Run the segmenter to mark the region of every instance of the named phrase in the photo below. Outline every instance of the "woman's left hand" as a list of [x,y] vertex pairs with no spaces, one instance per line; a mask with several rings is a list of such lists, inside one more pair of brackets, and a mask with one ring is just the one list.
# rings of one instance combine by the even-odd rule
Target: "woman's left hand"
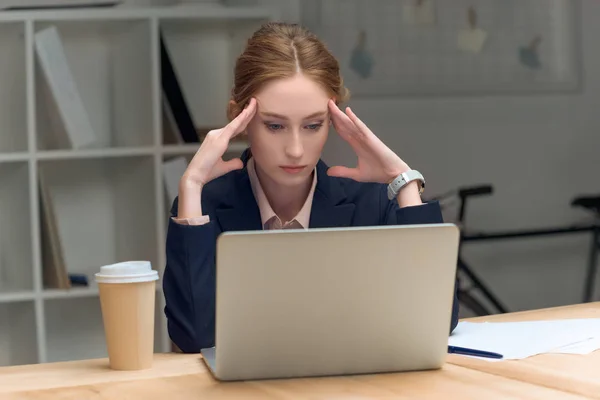
[[340,136],[352,147],[358,158],[356,168],[351,168],[340,166],[332,166],[327,172],[329,176],[349,178],[361,182],[375,182],[388,184],[400,174],[410,169],[406,163],[382,142],[352,111],[348,106],[345,113],[340,110],[333,100],[328,102],[332,124]]

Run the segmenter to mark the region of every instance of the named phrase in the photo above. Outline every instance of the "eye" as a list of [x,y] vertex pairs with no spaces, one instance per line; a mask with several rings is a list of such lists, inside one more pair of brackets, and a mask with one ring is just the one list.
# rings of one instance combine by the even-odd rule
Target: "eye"
[[269,130],[273,131],[277,131],[283,129],[283,125],[279,124],[271,123],[265,123],[265,125]]
[[307,129],[316,131],[320,129],[323,125],[323,123],[318,123],[314,124],[311,124],[306,126]]

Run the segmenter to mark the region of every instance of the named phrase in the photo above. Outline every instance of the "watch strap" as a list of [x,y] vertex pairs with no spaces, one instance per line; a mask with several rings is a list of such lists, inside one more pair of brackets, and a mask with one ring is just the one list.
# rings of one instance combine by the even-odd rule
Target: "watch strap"
[[425,180],[422,174],[415,170],[409,170],[397,176],[388,186],[387,191],[389,200],[394,199],[398,194],[401,189],[409,183],[416,180],[420,181],[419,194],[423,193],[425,185]]

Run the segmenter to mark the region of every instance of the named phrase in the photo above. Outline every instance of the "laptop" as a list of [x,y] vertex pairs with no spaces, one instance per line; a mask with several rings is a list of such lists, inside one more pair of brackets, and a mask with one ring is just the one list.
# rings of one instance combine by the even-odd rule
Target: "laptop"
[[216,251],[216,314],[215,347],[202,350],[203,359],[216,379],[226,381],[344,375],[438,369],[445,363],[450,328],[460,230],[453,224],[419,225],[227,232],[218,236]]

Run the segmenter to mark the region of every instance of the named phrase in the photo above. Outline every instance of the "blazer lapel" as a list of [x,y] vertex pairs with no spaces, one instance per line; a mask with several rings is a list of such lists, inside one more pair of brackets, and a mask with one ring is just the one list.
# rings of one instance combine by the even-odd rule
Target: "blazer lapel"
[[[253,194],[246,166],[242,169],[235,172],[234,178],[234,184],[224,194],[224,205],[216,209],[216,215],[223,231],[237,231],[262,230],[262,225],[259,208]],[[245,166],[248,159],[248,150],[243,153],[241,158]]]
[[345,227],[350,226],[353,218],[355,207],[354,203],[345,203],[346,195],[343,188],[337,180],[330,178],[327,174],[328,167],[320,160],[317,166],[317,185],[313,200],[309,228]]
[[[245,151],[241,158],[244,163],[244,169],[235,172],[234,183],[224,194],[224,205],[216,209],[216,215],[223,231],[235,231],[262,230],[260,211],[252,191],[246,165],[249,158],[249,152]],[[347,227],[351,225],[355,207],[354,203],[345,203],[346,195],[343,188],[337,180],[330,178],[327,174],[328,167],[322,160],[317,165],[317,174],[318,178],[312,204],[309,228]]]

